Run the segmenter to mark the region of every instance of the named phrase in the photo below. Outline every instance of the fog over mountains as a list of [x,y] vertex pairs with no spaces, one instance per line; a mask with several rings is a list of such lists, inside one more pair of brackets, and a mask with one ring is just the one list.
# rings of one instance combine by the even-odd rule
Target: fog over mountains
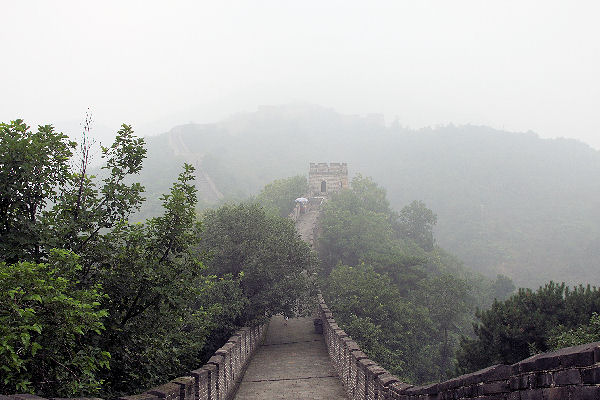
[[370,176],[387,190],[392,205],[397,211],[413,200],[422,200],[439,216],[436,231],[438,244],[456,255],[469,267],[491,276],[502,273],[511,277],[517,285],[534,287],[551,279],[571,283],[600,283],[600,153],[580,141],[561,139],[542,139],[533,133],[511,133],[480,126],[445,126],[415,130],[402,127],[402,120],[386,126],[379,115],[362,116],[342,115],[331,109],[312,105],[292,105],[261,107],[257,112],[236,115],[215,124],[188,124],[175,127],[165,134],[147,138],[148,156],[140,181],[146,186],[148,202],[137,218],[149,216],[158,208],[160,194],[166,192],[185,160],[198,166],[198,186],[204,205],[252,196],[271,180],[298,174],[307,175],[309,162],[347,162],[351,175],[360,174]]

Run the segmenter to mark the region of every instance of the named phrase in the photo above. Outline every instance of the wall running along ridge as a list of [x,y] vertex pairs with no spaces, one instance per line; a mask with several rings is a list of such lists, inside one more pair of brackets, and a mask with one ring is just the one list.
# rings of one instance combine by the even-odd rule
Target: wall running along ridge
[[[245,327],[235,332],[228,342],[215,352],[205,365],[167,383],[137,395],[121,397],[118,400],[157,400],[161,399],[172,400],[229,400],[233,398],[242,378],[246,367],[253,354],[262,342],[267,330],[268,323],[253,327]],[[8,396],[0,395],[0,400],[45,400],[45,398],[28,394],[17,394]],[[65,400],[57,398],[50,398],[50,400]]]
[[512,365],[496,365],[440,383],[424,386],[414,386],[403,382],[367,357],[358,346],[337,324],[331,312],[319,293],[319,311],[326,343],[329,354],[335,369],[341,379],[350,400],[454,400],[467,399],[490,400],[591,400],[600,399],[600,342],[571,347],[548,353],[539,354]]

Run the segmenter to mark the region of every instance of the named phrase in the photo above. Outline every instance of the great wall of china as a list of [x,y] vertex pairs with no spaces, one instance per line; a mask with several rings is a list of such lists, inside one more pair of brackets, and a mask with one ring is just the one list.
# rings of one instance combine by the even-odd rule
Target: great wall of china
[[[511,365],[496,365],[442,382],[417,387],[403,382],[370,359],[336,322],[322,295],[318,294],[317,308],[312,318],[300,318],[285,320],[280,316],[274,316],[268,324],[240,329],[202,366],[162,385],[142,393],[121,397],[120,400],[216,400],[301,399],[406,400],[586,400],[600,399],[600,342],[562,349],[554,352],[539,354]],[[318,221],[319,205],[314,203],[301,211],[298,206],[291,215],[302,238],[313,246]],[[0,400],[46,400],[37,396],[24,394],[0,396]],[[314,192],[319,190],[324,179],[313,179]],[[343,187],[332,178],[325,183],[330,187]],[[345,164],[335,164],[336,169],[345,170]]]

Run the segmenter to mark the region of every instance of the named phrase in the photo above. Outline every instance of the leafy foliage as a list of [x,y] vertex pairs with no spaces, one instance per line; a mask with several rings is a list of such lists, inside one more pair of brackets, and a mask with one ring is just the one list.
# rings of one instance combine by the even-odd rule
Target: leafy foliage
[[0,217],[0,261],[12,263],[22,260],[40,261],[42,257],[40,246],[44,236],[44,227],[39,220],[43,209],[49,204],[56,201],[59,193],[69,179],[69,162],[75,143],[67,140],[67,136],[56,132],[51,125],[39,126],[35,133],[21,120],[16,120],[8,124],[0,123]]
[[586,323],[594,312],[600,312],[600,291],[595,288],[581,286],[570,289],[564,284],[551,282],[535,291],[528,289],[519,289],[518,293],[503,302],[495,301],[491,308],[485,311],[479,311],[475,314],[481,323],[474,325],[476,338],[472,339],[465,338],[461,339],[460,350],[457,354],[459,373],[471,372],[497,363],[512,364],[538,352],[548,351],[550,347],[550,340],[556,327],[561,326],[565,329],[570,329]]
[[82,288],[77,278],[81,267],[79,257],[67,251],[52,251],[49,263],[20,262],[12,265],[0,262],[0,372],[0,393],[37,393],[46,395],[75,396],[82,393],[97,393],[102,383],[98,376],[99,371],[108,368],[110,354],[92,341],[88,340],[90,334],[99,335],[104,329],[103,321],[108,312],[100,306],[104,297],[100,284]]
[[456,260],[434,245],[432,230],[436,215],[421,202],[415,201],[398,213],[391,210],[384,191],[370,179],[359,175],[352,180],[351,188],[334,195],[324,206],[320,218],[321,233],[318,245],[325,267],[324,272],[333,271],[326,279],[325,295],[328,299],[338,321],[372,358],[410,382],[421,383],[443,378],[450,374],[459,335],[469,333],[469,315],[477,299],[472,295],[473,287],[481,287],[485,281],[461,277],[465,272]]
[[282,217],[287,217],[295,205],[294,200],[308,192],[308,183],[305,176],[297,175],[289,178],[276,180],[266,185],[257,196],[256,200],[266,209],[273,209],[276,213]]
[[210,269],[220,277],[231,275],[239,277],[242,291],[248,302],[241,323],[262,319],[280,312],[291,317],[297,307],[296,299],[305,298],[314,290],[312,276],[316,271],[316,259],[305,242],[301,240],[291,220],[268,214],[262,207],[253,203],[244,203],[235,205],[227,205],[215,210],[207,210],[203,217],[203,239],[200,243],[200,249],[210,253],[211,258],[207,263]]
[[426,251],[431,251],[434,247],[433,227],[437,222],[437,216],[429,209],[425,205],[422,201],[414,201],[401,210],[398,221],[398,229],[402,236],[411,239]]
[[562,348],[600,341],[600,316],[597,312],[593,312],[588,324],[578,326],[577,328],[567,329],[563,326],[557,327],[553,332],[548,341],[549,347],[554,350]]
[[[237,288],[239,281],[229,276],[219,278],[206,271],[197,248],[200,228],[195,215],[196,196],[193,168],[187,165],[167,195],[162,196],[164,213],[141,224],[129,225],[127,218],[143,201],[141,184],[129,182],[130,176],[139,172],[145,155],[144,140],[135,137],[130,126],[122,125],[112,146],[101,149],[106,162],[101,171],[101,183],[88,172],[88,160],[84,137],[81,160],[73,165],[68,161],[75,144],[46,125],[33,134],[21,120],[8,125],[2,123],[0,189],[2,250],[6,261],[1,264],[3,294],[0,307],[3,380],[2,392],[27,391],[54,396],[70,396],[100,393],[104,397],[112,397],[135,388],[146,388],[195,365],[222,333],[230,333],[247,303]],[[225,303],[218,292],[226,288],[231,296]]]
[[[107,306],[110,312],[106,322],[107,331],[101,340],[102,346],[110,351],[113,357],[110,372],[105,376],[109,389],[117,394],[130,390],[131,386],[146,387],[157,383],[195,362],[194,357],[200,354],[206,342],[212,317],[197,306],[199,298],[216,283],[206,275],[196,248],[199,236],[199,226],[195,219],[194,207],[196,200],[195,187],[190,183],[193,178],[193,167],[186,165],[168,195],[163,196],[164,216],[152,218],[144,224],[134,224],[120,223],[108,234],[102,237],[103,252],[101,262],[93,266],[90,274],[100,280],[111,299]],[[200,303],[203,308],[211,305]]]
[[377,272],[387,274],[404,294],[421,279],[425,278],[425,271],[430,258],[424,250],[415,244],[413,240],[399,231],[398,214],[392,211],[386,198],[385,191],[369,178],[359,175],[351,181],[351,190],[344,190],[334,195],[331,200],[324,205],[319,222],[321,233],[319,237],[319,253],[324,265],[324,272],[330,271],[336,264],[355,265],[364,262],[374,267]]
[[427,308],[435,329],[433,335],[438,344],[438,353],[434,358],[438,360],[436,366],[439,370],[437,378],[442,378],[452,373],[452,364],[455,350],[458,344],[458,335],[465,333],[471,310],[471,290],[467,281],[448,273],[441,273],[432,275],[419,282],[419,288],[413,292],[415,302]]
[[387,276],[379,274],[371,267],[363,264],[353,267],[339,265],[332,271],[323,288],[328,304],[335,313],[336,320],[367,354],[391,372],[408,382],[416,382],[429,381],[437,377],[437,367],[434,355],[436,344],[432,339],[433,325],[427,309],[411,302],[403,297]]
[[[194,182],[194,168],[186,164],[167,194],[160,196],[163,213],[141,223],[131,224],[127,219],[142,205],[144,188],[131,177],[141,171],[146,152],[143,139],[136,138],[130,126],[122,125],[113,144],[101,149],[105,164],[99,171],[99,178],[89,174],[88,117],[84,131],[80,161],[69,160],[76,145],[46,125],[33,134],[21,120],[1,125],[0,150],[0,233],[2,256],[0,267],[0,357],[2,371],[0,389],[4,394],[25,391],[53,397],[97,394],[109,398],[145,389],[196,367],[221,345],[240,324],[259,321],[276,312],[292,313],[298,311],[298,298],[307,298],[314,286],[315,259],[307,245],[298,237],[290,221],[267,213],[257,205],[229,206],[207,213],[208,231],[204,235],[196,215],[197,191]],[[293,178],[281,186],[274,185],[268,195],[273,204],[290,195],[291,186],[302,187],[301,179]],[[210,268],[206,268],[207,253],[214,254]]]
[[144,188],[138,183],[126,183],[127,177],[140,172],[145,155],[144,139],[135,137],[131,126],[123,124],[111,146],[102,148],[102,157],[106,159],[106,164],[101,167],[105,176],[102,180],[102,187],[97,187],[95,176],[87,174],[87,160],[83,160],[80,168],[71,170],[65,176],[65,184],[54,202],[54,206],[49,210],[45,210],[40,221],[44,227],[46,234],[42,241],[42,248],[67,248],[83,256],[85,261],[86,273],[91,273],[90,267],[93,262],[100,258],[106,238],[111,235],[104,232],[127,220],[130,214],[140,207],[144,199],[142,195]]

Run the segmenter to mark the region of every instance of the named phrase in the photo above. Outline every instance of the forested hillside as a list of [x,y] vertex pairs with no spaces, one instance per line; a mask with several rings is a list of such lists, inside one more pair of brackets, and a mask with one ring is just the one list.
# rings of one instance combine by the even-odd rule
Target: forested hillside
[[549,279],[571,283],[599,283],[600,225],[600,153],[582,143],[570,140],[543,140],[533,133],[510,133],[479,126],[449,126],[417,130],[406,129],[396,122],[387,128],[377,116],[364,117],[341,115],[330,109],[305,105],[260,108],[258,112],[237,115],[218,123],[207,125],[190,124],[176,127],[167,134],[148,138],[148,157],[141,180],[147,189],[148,202],[139,217],[151,216],[160,204],[158,197],[173,180],[184,157],[173,150],[173,137],[185,143],[187,152],[197,156],[197,166],[209,176],[226,200],[243,198],[256,194],[263,185],[277,178],[307,173],[308,162],[341,161],[348,163],[351,175],[359,171],[364,175],[371,176],[387,190],[392,207],[397,211],[414,200],[422,200],[439,216],[435,234],[439,244],[463,260],[466,265],[493,277],[499,272],[510,276],[518,286],[536,287]]

